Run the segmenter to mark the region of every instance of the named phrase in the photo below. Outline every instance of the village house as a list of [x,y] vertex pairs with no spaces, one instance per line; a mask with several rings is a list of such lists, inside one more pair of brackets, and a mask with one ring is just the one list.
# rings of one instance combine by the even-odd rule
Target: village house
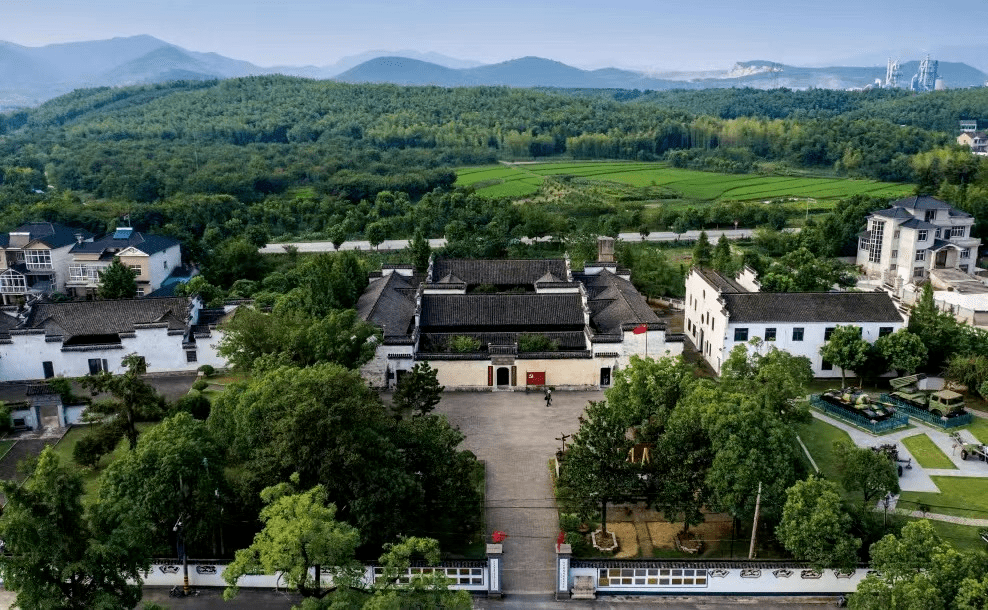
[[93,235],[87,231],[72,229],[56,223],[36,222],[25,224],[8,233],[0,233],[0,296],[4,305],[21,302],[30,297],[64,291],[70,265],[72,261],[71,249],[80,243],[92,242]]
[[586,264],[582,272],[571,271],[568,259],[522,260],[473,260],[433,259],[425,275],[416,274],[410,265],[385,265],[361,297],[356,308],[361,318],[382,328],[383,340],[374,358],[361,371],[373,386],[390,387],[420,360],[437,369],[440,384],[455,389],[592,388],[609,387],[615,371],[627,365],[632,355],[657,357],[682,353],[682,336],[667,336],[666,327],[631,283],[629,271],[619,268],[613,259],[613,239],[601,239],[599,261]]
[[71,296],[81,297],[94,295],[100,286],[100,274],[116,259],[135,272],[138,297],[145,296],[160,288],[173,273],[181,271],[182,264],[180,242],[172,238],[142,233],[128,227],[115,229],[112,234],[96,240],[77,243],[70,252],[72,258],[66,282],[66,291]]
[[904,321],[891,297],[884,292],[761,293],[752,271],[747,269],[737,278],[731,278],[711,269],[692,268],[686,279],[685,324],[686,335],[718,375],[731,351],[736,345],[745,344],[756,338],[762,341],[762,349],[775,348],[809,358],[815,377],[840,377],[840,371],[821,357],[819,350],[837,326],[853,325],[862,328],[862,338],[870,342],[904,327]]
[[205,364],[220,368],[227,366],[216,350],[221,337],[216,325],[227,312],[223,310],[205,310],[196,296],[121,300],[52,302],[32,301],[22,308],[9,307],[0,313],[0,382],[37,380],[54,377],[75,377],[107,371],[121,374],[125,369],[121,361],[127,354],[136,353],[146,359],[148,373],[192,371]]

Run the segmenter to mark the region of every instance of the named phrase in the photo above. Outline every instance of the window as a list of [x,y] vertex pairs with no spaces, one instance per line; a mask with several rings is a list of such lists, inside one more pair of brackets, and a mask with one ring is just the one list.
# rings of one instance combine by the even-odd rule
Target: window
[[895,264],[891,264],[889,268],[891,271],[895,271],[897,269],[897,265]]
[[942,235],[941,230],[939,227],[937,230],[936,228],[935,237],[936,239],[940,239]]
[[893,328],[891,327],[880,327],[879,332],[879,337],[881,337],[889,335],[893,333]]
[[924,268],[922,267],[914,267],[913,277],[920,278],[924,276]]
[[804,328],[800,327],[795,327],[797,328],[793,328],[792,337],[792,341],[804,341]]
[[52,263],[50,250],[27,250],[25,253],[25,262],[28,267],[34,269],[40,268],[43,269],[52,269]]
[[928,239],[928,235],[929,231],[927,230],[919,230],[918,232],[917,241],[924,242]]
[[925,260],[926,251],[924,250],[917,250],[916,253],[915,257],[915,261],[920,262]]
[[163,262],[163,269],[168,269],[168,262],[169,261],[165,260]]
[[896,250],[892,250],[890,256],[892,260],[893,260],[897,259],[898,251]]
[[950,230],[949,237],[952,238],[958,237],[961,238],[965,237],[966,227],[952,227]]
[[777,328],[766,328],[765,333],[765,341],[776,341]]
[[738,342],[738,341],[742,342],[748,340],[748,328],[736,328],[734,335],[734,341]]
[[900,234],[901,234],[900,230],[895,230],[893,236],[893,238],[897,240],[900,238]]
[[821,369],[824,370],[828,370],[828,371],[833,369],[833,364],[824,359],[823,361],[822,359]]
[[928,222],[932,222],[936,217],[936,210],[927,210],[925,213],[925,221]]
[[106,359],[100,359],[97,358],[93,359],[88,359],[89,370],[89,374],[96,375],[102,372],[108,371],[108,363]]
[[884,221],[871,220],[871,225],[869,249],[869,262],[877,263],[881,263],[881,254],[883,242]]
[[966,259],[970,258],[970,251],[969,249],[965,249],[960,251],[959,259]]
[[186,353],[186,358],[188,363],[192,363],[197,362],[197,352],[194,350],[187,350]]
[[138,287],[136,291],[136,295],[137,297],[141,297],[145,296],[145,289],[141,287]]
[[835,329],[835,327],[829,327],[825,329],[824,341],[829,341],[830,338]]
[[129,269],[135,273],[135,275],[141,275],[142,271],[142,266],[138,264],[139,265],[128,265]]
[[966,265],[960,265],[960,270],[965,273],[969,273],[969,265],[964,264]]

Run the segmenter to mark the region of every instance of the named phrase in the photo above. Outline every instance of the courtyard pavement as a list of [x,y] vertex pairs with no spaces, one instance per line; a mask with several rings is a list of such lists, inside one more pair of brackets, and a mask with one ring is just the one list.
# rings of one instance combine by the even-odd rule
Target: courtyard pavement
[[509,537],[503,542],[504,558],[503,591],[510,595],[548,594],[554,590],[555,563],[554,546],[559,529],[549,470],[550,464],[561,444],[556,438],[564,434],[574,434],[579,427],[578,416],[582,414],[589,400],[603,400],[603,392],[557,392],[553,394],[551,407],[546,407],[542,392],[446,392],[435,412],[444,414],[467,436],[461,448],[472,450],[487,466],[486,523],[487,536],[494,530],[504,531]]

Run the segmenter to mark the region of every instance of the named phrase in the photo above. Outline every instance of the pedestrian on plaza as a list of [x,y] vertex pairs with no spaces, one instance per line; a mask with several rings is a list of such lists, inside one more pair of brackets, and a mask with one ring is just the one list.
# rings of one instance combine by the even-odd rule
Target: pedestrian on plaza
[[545,392],[545,395],[546,407],[550,407],[552,398],[551,395],[551,390],[547,388]]

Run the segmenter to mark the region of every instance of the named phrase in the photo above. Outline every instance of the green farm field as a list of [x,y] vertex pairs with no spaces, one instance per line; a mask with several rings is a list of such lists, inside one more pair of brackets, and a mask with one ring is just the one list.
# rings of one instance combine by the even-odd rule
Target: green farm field
[[664,163],[608,162],[599,163],[586,162],[582,163],[532,163],[462,168],[458,170],[457,186],[475,186],[479,194],[493,198],[505,196],[522,196],[535,194],[546,177],[567,175],[602,184],[613,183],[636,187],[658,186],[674,191],[686,199],[709,201],[757,201],[779,198],[798,198],[824,200],[834,200],[859,194],[894,197],[904,196],[912,191],[912,186],[868,180],[761,175],[757,174],[725,174],[673,168]]

